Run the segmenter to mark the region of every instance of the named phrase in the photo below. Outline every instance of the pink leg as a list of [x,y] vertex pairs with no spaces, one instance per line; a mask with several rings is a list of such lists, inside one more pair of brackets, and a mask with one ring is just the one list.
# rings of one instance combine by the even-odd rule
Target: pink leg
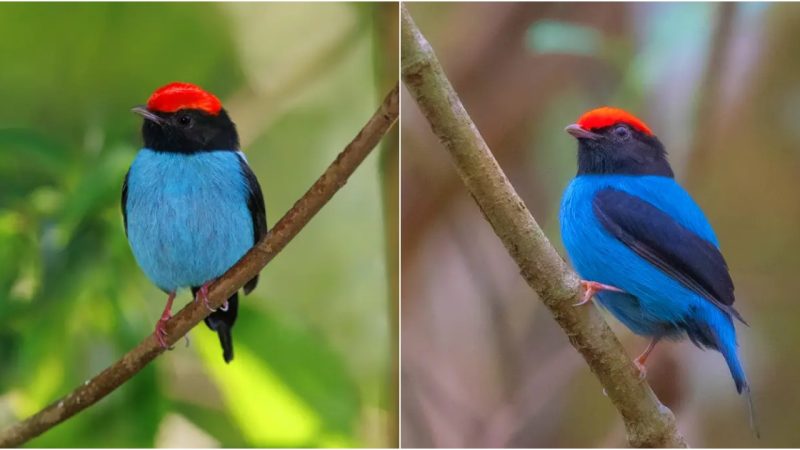
[[654,337],[648,345],[644,352],[635,359],[634,358],[634,363],[640,373],[640,378],[644,379],[646,375],[646,370],[645,363],[650,354],[653,350],[660,339],[660,337]]
[[217,311],[211,307],[208,298],[208,287],[216,280],[210,280],[204,284],[200,287],[194,300],[196,302],[202,300],[204,305],[208,310],[212,312]]
[[587,304],[591,301],[593,296],[598,292],[603,291],[624,292],[624,291],[616,287],[596,282],[591,281],[581,280],[581,286],[585,289],[584,294],[581,301],[572,306],[579,306]]
[[171,292],[168,297],[166,305],[162,313],[161,317],[156,324],[154,335],[161,347],[165,349],[169,348],[166,341],[167,332],[166,329],[166,322],[172,318],[171,310],[176,294],[175,292]]

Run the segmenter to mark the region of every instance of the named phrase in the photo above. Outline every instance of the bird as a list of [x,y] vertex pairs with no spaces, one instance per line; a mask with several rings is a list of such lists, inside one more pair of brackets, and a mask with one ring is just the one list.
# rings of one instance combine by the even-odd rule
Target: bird
[[567,187],[562,198],[559,217],[562,238],[568,257],[581,279],[583,295],[578,305],[588,304],[593,298],[635,334],[650,338],[649,346],[633,361],[644,378],[646,361],[658,342],[664,339],[678,340],[686,337],[699,348],[720,351],[726,362],[738,393],[746,395],[753,431],[758,436],[749,384],[740,359],[734,320],[748,325],[734,306],[734,285],[714,230],[700,207],[675,180],[664,146],[645,123],[625,110],[604,106],[587,112],[564,130],[578,142],[577,174]]
[[[191,83],[172,82],[155,90],[144,105],[134,107],[132,111],[144,118],[141,130],[143,146],[136,155],[123,181],[121,200],[124,229],[135,260],[149,280],[168,295],[165,308],[155,327],[154,336],[162,348],[167,348],[165,325],[172,316],[171,308],[178,290],[190,288],[196,302],[202,302],[212,313],[204,319],[206,325],[217,333],[226,364],[233,360],[233,343],[231,331],[238,316],[238,290],[216,311],[208,304],[208,286],[232,266],[267,233],[266,211],[261,186],[240,147],[236,126],[216,96]],[[256,286],[259,279],[256,275],[244,285],[244,293],[249,294]]]

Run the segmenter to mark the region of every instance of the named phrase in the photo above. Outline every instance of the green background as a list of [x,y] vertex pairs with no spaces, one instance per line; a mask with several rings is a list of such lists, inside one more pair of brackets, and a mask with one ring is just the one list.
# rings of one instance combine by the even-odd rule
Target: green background
[[[144,103],[155,88],[176,80],[196,83],[219,96],[239,128],[243,148],[263,188],[270,227],[298,199],[364,124],[383,98],[379,69],[384,66],[378,19],[382,7],[366,4],[117,4],[2,4],[0,14],[0,238],[0,427],[33,413],[103,369],[151,333],[167,298],[138,270],[125,238],[119,206],[122,179],[141,143],[141,118],[129,113],[132,106]],[[372,154],[341,191],[264,271],[257,290],[243,300],[234,332],[236,359],[225,366],[216,336],[202,325],[192,331],[188,348],[181,342],[97,405],[28,443],[33,446],[334,446],[385,445],[390,437],[390,363],[389,290],[385,255],[397,238],[384,239],[381,158]],[[186,291],[177,297],[178,308],[191,299]]]

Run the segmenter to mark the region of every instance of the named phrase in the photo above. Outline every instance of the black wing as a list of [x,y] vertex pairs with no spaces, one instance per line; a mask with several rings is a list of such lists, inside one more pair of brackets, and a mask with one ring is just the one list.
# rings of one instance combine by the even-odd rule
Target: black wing
[[628,193],[611,188],[607,188],[598,192],[593,200],[594,213],[605,229],[636,253],[699,295],[705,298],[746,324],[746,323],[732,305],[734,301],[734,287],[725,261],[719,250],[711,243],[677,222],[666,213],[644,200]]
[[[254,245],[260,241],[267,233],[267,223],[265,207],[262,191],[258,181],[255,175],[244,158],[239,155],[241,169],[247,183],[249,192],[247,203],[253,222],[254,238]],[[245,294],[249,294],[256,286],[258,281],[258,275],[245,284],[244,289]]]
[[126,174],[123,183],[122,187],[121,202],[121,208],[123,217],[124,227],[127,236],[127,214],[126,207],[128,192],[128,181],[130,170]]

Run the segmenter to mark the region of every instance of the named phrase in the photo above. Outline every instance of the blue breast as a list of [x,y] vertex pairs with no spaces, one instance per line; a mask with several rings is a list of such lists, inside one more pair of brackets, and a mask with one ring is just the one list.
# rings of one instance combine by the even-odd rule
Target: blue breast
[[249,191],[241,169],[240,154],[232,151],[203,152],[189,155],[141,149],[133,163],[128,176],[128,193],[126,205],[127,221],[127,236],[136,260],[145,273],[159,288],[170,292],[183,287],[198,286],[222,274],[242,257],[254,244],[253,222],[247,204]]
[[642,258],[606,231],[596,217],[592,208],[592,199],[598,190],[608,187],[612,187],[640,197],[667,213],[678,222],[718,247],[718,241],[710,225],[701,210],[686,192],[671,178],[655,176],[599,175],[583,175],[575,178],[564,193],[560,216],[562,237],[571,261],[582,278],[616,286],[631,295],[608,292],[601,293],[597,296],[601,304],[636,333],[646,335],[679,333],[680,324],[688,315],[707,310],[711,313],[710,303]]

